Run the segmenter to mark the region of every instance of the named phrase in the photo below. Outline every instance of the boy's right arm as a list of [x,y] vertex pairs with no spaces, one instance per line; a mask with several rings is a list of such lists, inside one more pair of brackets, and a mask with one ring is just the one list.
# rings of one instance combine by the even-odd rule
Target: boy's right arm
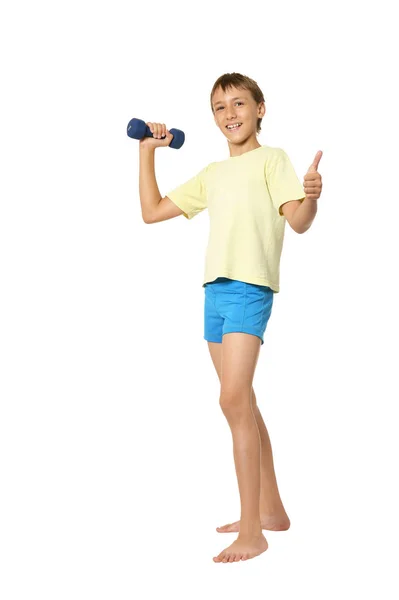
[[[140,144],[139,155],[140,166],[139,169],[139,191],[143,221],[147,224],[166,220],[183,214],[183,211],[166,196],[162,199],[159,191],[155,175],[155,146],[157,142],[153,139],[148,139],[146,143]],[[165,142],[171,143],[170,140],[158,141],[159,144],[165,145]]]

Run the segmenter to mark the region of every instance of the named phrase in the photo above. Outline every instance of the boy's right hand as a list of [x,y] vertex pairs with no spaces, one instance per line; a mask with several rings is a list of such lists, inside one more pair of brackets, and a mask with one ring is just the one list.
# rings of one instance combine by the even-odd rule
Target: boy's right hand
[[[164,123],[147,122],[146,124],[150,129],[154,137],[145,137],[140,140],[140,148],[154,148],[162,146],[169,146],[174,136],[169,131]],[[165,138],[161,139],[161,136],[166,136]]]

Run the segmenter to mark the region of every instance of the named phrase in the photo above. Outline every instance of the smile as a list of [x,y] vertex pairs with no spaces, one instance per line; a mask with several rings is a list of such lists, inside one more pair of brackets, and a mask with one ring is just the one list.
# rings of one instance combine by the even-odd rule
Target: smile
[[235,124],[232,126],[227,126],[226,125],[227,129],[232,130],[236,130],[240,128],[242,124],[243,123],[237,123],[239,124]]

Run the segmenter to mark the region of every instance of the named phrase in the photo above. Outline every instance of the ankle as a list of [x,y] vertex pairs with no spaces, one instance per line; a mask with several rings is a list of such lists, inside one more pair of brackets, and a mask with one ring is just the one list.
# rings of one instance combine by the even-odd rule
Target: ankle
[[259,529],[253,529],[241,530],[241,526],[240,525],[240,530],[238,534],[238,539],[241,541],[249,541],[254,539],[255,538],[259,538],[263,536],[262,530],[261,526]]
[[277,517],[284,517],[288,516],[282,504],[271,504],[264,503],[260,504],[260,516]]
[[250,517],[251,518],[246,518],[241,515],[240,520],[239,535],[243,538],[251,538],[256,537],[262,534],[262,528],[260,516],[256,518]]

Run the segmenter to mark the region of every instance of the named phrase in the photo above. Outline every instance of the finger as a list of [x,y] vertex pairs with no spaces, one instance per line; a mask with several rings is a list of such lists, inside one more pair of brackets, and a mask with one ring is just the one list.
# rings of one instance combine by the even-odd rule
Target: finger
[[320,173],[316,172],[309,172],[305,174],[304,179],[304,180],[313,181],[321,180],[321,176]]
[[307,174],[313,174],[317,172],[317,168],[320,161],[322,155],[322,151],[318,151],[316,154],[316,155],[314,160],[310,166],[307,171]]
[[323,151],[318,151],[315,156],[315,158],[312,164],[312,167],[317,171],[318,166],[323,153],[321,152]]

